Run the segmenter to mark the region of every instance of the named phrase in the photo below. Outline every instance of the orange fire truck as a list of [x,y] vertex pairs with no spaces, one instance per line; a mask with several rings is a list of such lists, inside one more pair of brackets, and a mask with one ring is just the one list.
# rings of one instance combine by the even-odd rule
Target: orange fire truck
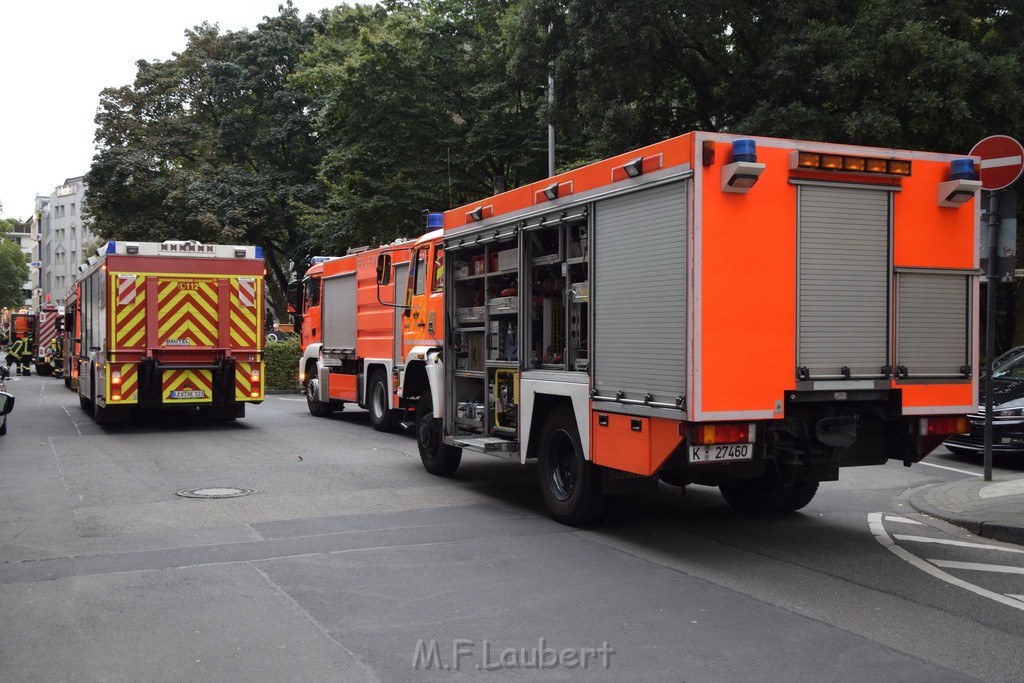
[[376,271],[378,254],[386,249],[392,256],[393,267],[404,281],[411,249],[399,242],[374,249],[356,249],[345,256],[333,258],[316,257],[301,282],[292,282],[289,288],[289,305],[300,324],[300,346],[303,352],[298,369],[310,412],[316,416],[325,416],[344,409],[345,404],[352,403],[368,409],[372,426],[381,431],[392,429],[403,417],[397,413],[391,379],[394,367],[403,363],[400,346],[403,323],[402,312],[394,307],[394,287],[378,292]]
[[[966,415],[977,406],[979,221],[973,159],[942,154],[694,132],[448,211],[441,232],[415,242],[405,299],[402,362],[394,364],[395,407],[415,410],[419,451],[426,470],[442,476],[454,472],[466,450],[538,462],[540,488],[551,516],[569,525],[590,524],[602,515],[610,494],[641,489],[656,483],[717,485],[730,505],[752,513],[796,510],[810,502],[821,481],[836,480],[841,467],[919,461],[951,434],[968,430]],[[395,273],[385,252],[377,264],[381,286]],[[435,267],[441,249],[447,256],[446,273],[434,287]]]
[[133,408],[199,407],[200,413],[214,419],[231,419],[244,416],[246,403],[261,403],[264,397],[263,354],[264,266],[260,247],[203,244],[187,240],[158,243],[112,241],[100,248],[84,267],[67,304],[66,327],[75,334],[65,345],[76,351],[68,383],[76,388],[83,409],[91,411],[98,422],[128,419]]

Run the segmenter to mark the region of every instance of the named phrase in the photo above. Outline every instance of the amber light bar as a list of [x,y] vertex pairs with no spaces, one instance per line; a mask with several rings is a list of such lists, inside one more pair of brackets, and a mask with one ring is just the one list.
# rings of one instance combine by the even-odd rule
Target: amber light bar
[[903,177],[911,175],[911,162],[907,160],[888,159],[812,152],[795,152],[791,154],[790,169],[797,169],[871,174]]

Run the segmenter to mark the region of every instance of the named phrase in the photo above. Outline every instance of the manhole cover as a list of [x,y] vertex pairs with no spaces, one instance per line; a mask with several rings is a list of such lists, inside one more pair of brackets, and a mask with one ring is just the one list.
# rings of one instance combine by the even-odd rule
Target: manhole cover
[[176,495],[181,497],[192,498],[216,499],[225,498],[231,498],[245,496],[255,493],[255,489],[232,487],[205,487],[178,491]]

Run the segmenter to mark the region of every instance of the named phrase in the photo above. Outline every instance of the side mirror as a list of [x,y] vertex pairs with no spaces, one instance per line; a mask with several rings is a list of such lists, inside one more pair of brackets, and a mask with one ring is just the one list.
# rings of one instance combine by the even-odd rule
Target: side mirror
[[288,283],[287,300],[288,313],[295,314],[301,309],[302,289],[303,289],[301,281],[293,281]]
[[6,416],[8,414],[13,410],[15,402],[15,395],[5,392],[0,392],[0,415]]
[[387,286],[391,283],[392,258],[390,253],[383,253],[378,255],[376,268],[377,282],[379,286]]

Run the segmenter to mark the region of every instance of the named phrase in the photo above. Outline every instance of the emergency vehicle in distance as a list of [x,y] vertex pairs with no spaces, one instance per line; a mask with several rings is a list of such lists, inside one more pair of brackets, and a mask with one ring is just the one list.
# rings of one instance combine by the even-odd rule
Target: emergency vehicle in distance
[[41,376],[50,376],[63,366],[63,358],[57,356],[61,353],[59,345],[55,343],[63,333],[63,313],[54,304],[45,304],[36,311],[34,342],[34,360],[37,374]]
[[[716,485],[733,508],[759,513],[800,509],[813,498],[821,481],[836,480],[841,467],[919,461],[951,434],[965,432],[978,398],[978,216],[975,159],[923,152],[695,132],[611,158],[431,217],[438,230],[401,249],[414,251],[406,279],[387,250],[378,256],[378,285],[406,281],[400,360],[393,365],[391,406],[414,415],[419,449],[424,468],[435,475],[453,474],[466,450],[537,463],[545,507],[557,521],[580,526],[600,519],[610,494],[641,490],[656,483]],[[320,393],[333,378],[333,365],[320,368]],[[446,273],[436,277],[442,254],[447,258]]]
[[[403,318],[401,310],[389,305],[395,301],[393,285],[378,293],[376,268],[378,255],[388,249],[398,276],[404,282],[410,254],[411,239],[372,249],[358,248],[341,257],[314,257],[302,280],[289,284],[289,308],[298,326],[302,353],[298,370],[310,413],[316,416],[330,415],[351,403],[368,409],[372,426],[379,431],[391,430],[402,418],[402,414],[394,410],[393,367],[404,364],[401,347]],[[440,336],[432,343],[441,344]]]
[[193,241],[168,241],[161,243],[110,241],[85,264],[66,305],[69,355],[74,353],[66,382],[78,392],[82,409],[91,411],[98,423],[128,419],[133,408],[198,407],[201,414],[213,419],[244,417],[246,403],[261,403],[264,397],[263,317],[264,305],[264,266],[261,247],[201,244]]

